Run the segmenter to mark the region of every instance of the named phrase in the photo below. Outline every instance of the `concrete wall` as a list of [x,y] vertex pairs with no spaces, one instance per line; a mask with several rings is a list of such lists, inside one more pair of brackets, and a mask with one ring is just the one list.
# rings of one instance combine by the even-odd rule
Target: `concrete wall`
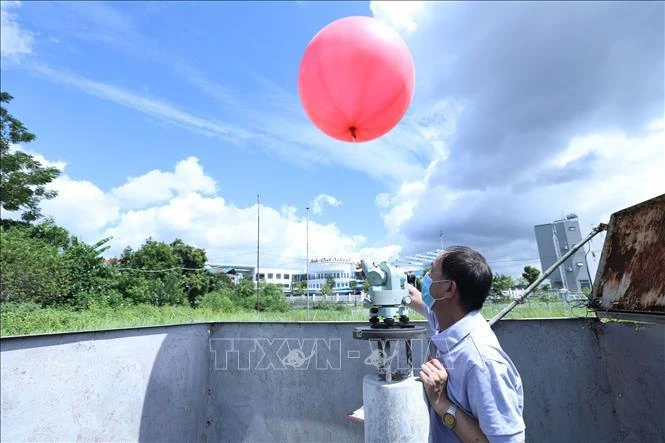
[[1,412],[0,441],[192,441],[205,440],[206,392],[208,381],[208,324],[200,325],[148,328],[73,334],[58,334],[1,340]]
[[[362,376],[376,370],[367,359],[373,354],[369,342],[352,339],[352,328],[365,323],[225,323],[2,339],[2,440],[99,440],[268,442],[363,441],[363,425],[347,421],[345,416],[362,404]],[[494,327],[504,348],[512,356],[522,376],[525,390],[525,417],[528,441],[577,442],[664,441],[665,343],[663,325],[636,325],[628,323],[608,323],[579,319],[552,320],[503,320]],[[414,357],[418,366],[426,354],[427,341],[414,342]],[[400,347],[395,366],[405,369],[404,352]]]

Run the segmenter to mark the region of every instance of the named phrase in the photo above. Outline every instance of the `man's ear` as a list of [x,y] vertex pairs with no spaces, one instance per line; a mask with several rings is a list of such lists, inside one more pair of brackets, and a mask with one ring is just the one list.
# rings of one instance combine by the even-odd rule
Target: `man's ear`
[[455,281],[449,280],[451,281],[445,282],[449,284],[447,286],[444,290],[444,297],[442,298],[448,299],[452,298],[455,293],[457,292],[456,289],[457,289]]

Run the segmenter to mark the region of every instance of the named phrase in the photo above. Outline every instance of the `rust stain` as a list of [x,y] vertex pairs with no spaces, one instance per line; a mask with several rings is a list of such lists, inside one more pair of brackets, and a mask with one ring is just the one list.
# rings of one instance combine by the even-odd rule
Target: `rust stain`
[[599,283],[595,289],[594,294],[602,309],[650,312],[665,312],[665,194],[613,214],[610,220],[608,231],[600,262]]

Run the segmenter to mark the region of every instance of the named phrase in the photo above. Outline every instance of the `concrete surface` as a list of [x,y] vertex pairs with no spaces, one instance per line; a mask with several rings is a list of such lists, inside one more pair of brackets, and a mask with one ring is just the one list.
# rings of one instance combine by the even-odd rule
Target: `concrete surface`
[[208,325],[137,329],[73,334],[63,334],[1,339],[1,415],[0,440],[9,442],[28,441],[205,441],[206,392],[208,381]]
[[364,443],[385,443],[389,435],[391,441],[402,443],[422,443],[428,441],[429,435],[429,417],[428,402],[421,382],[414,377],[410,377],[400,381],[388,382],[379,379],[378,374],[367,374],[363,379],[364,420]]
[[[362,377],[375,371],[370,342],[352,339],[352,329],[365,323],[216,323],[0,339],[1,361],[1,441],[81,440],[283,442],[364,441],[363,425],[346,420],[346,415],[362,405]],[[547,320],[502,320],[494,328],[505,350],[512,357],[522,377],[525,391],[525,418],[528,440],[542,442],[578,442],[665,441],[665,327],[580,319],[555,319]],[[425,357],[427,341],[414,341],[414,362],[418,367]],[[397,367],[406,368],[403,349],[399,347]]]

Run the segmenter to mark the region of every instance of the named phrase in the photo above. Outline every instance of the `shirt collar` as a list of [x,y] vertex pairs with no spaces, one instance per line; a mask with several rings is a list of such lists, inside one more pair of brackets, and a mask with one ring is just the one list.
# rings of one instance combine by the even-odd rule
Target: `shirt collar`
[[468,313],[461,319],[446,329],[435,334],[431,339],[438,349],[440,353],[445,354],[451,350],[473,330],[479,327],[487,326],[487,323],[480,311],[476,310]]

